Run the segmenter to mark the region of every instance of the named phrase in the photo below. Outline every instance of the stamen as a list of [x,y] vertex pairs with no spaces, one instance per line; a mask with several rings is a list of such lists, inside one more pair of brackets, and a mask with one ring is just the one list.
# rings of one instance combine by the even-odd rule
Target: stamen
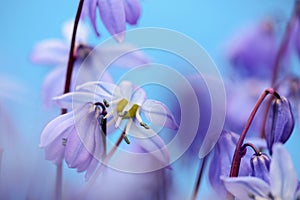
[[116,109],[117,113],[121,113],[124,109],[125,107],[128,103],[129,102],[125,99],[120,100],[117,104]]
[[147,124],[143,122],[141,117],[139,113],[140,109],[140,107],[139,107],[136,112],[136,116],[135,116],[138,121],[142,127],[146,128],[144,129],[149,129],[149,126]]
[[109,107],[110,105],[106,99],[103,99],[103,102],[106,107]]
[[130,119],[127,124],[124,131],[123,132],[123,137],[126,143],[129,144],[130,144],[130,142],[127,136],[127,134],[132,124],[132,119]]

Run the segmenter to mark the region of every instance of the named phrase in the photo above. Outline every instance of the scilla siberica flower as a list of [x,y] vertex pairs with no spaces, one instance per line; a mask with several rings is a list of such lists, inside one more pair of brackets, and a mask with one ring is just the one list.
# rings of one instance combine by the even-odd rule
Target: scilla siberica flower
[[254,154],[251,158],[250,162],[251,164],[251,170],[252,168],[251,176],[260,178],[265,181],[265,182],[270,183],[270,179],[269,174],[270,164],[271,160],[267,154],[263,153],[257,153],[259,154]]
[[84,8],[82,18],[89,17],[96,34],[99,36],[100,35],[97,27],[96,22],[97,8],[101,18],[104,25],[108,31],[118,42],[122,42],[124,40],[126,27],[126,23],[133,25],[135,25],[140,17],[141,9],[140,5],[139,0],[86,0],[84,4]]
[[274,199],[279,200],[293,200],[297,195],[296,191],[298,183],[296,171],[295,171],[290,155],[281,143],[273,144],[273,154],[270,166],[269,176],[271,181],[268,183],[260,177],[247,176],[233,177],[235,178],[223,177],[224,183],[228,191],[233,194],[237,198],[243,200],[251,200],[255,199],[266,200]]
[[270,154],[272,154],[272,146],[276,143],[285,143],[289,138],[294,128],[294,119],[290,103],[285,97],[281,96],[280,99],[274,99],[268,114],[268,117],[266,125],[266,136],[267,146],[269,150]]
[[[88,34],[89,32],[84,23],[79,23],[78,33],[76,39],[76,46],[74,54],[76,60],[75,61],[72,81],[75,77],[81,65],[81,76],[76,80],[76,84],[81,84],[90,81],[97,80],[99,72],[104,69],[108,62],[117,57],[117,55],[126,54],[118,58],[113,64],[114,66],[130,68],[150,62],[149,59],[140,51],[133,51],[134,47],[127,43],[112,45],[107,45],[104,47],[95,49],[91,46],[87,45]],[[73,21],[69,21],[64,24],[62,32],[65,39],[64,40],[56,39],[48,39],[38,43],[34,48],[31,57],[32,62],[39,64],[55,66],[55,69],[48,74],[43,84],[42,91],[42,96],[45,107],[51,107],[53,97],[62,95],[65,81],[66,68],[68,60],[69,49],[71,38],[73,25]],[[112,78],[109,73],[105,71],[101,81],[112,82]],[[73,81],[71,89],[75,87]],[[93,51],[93,55],[87,56]],[[88,56],[87,62],[83,62]]]
[[[103,142],[100,125],[103,117],[107,117],[108,125],[112,125],[115,121],[115,127],[119,127],[122,120],[128,120],[124,129],[124,138],[128,143],[127,133],[144,135],[148,138],[135,139],[140,146],[147,152],[160,151],[153,155],[160,161],[164,163],[169,163],[169,157],[168,152],[162,139],[148,126],[141,120],[140,112],[144,112],[145,116],[151,119],[153,124],[163,125],[170,128],[176,129],[178,126],[168,108],[160,102],[146,99],[146,94],[142,89],[135,86],[131,82],[124,81],[118,86],[110,83],[100,82],[92,82],[79,86],[79,90],[60,96],[54,99],[61,107],[71,109],[75,107],[72,112],[59,116],[49,123],[43,131],[41,139],[40,147],[45,148],[46,159],[58,164],[64,157],[69,167],[76,168],[79,172],[87,170],[86,177],[88,179],[95,169],[104,151]],[[111,102],[107,115],[102,114],[104,110],[100,103],[104,98]],[[108,134],[114,131],[110,128]],[[135,126],[133,122],[139,123]],[[155,108],[161,108],[157,111]],[[166,123],[162,124],[164,121],[165,118]]]

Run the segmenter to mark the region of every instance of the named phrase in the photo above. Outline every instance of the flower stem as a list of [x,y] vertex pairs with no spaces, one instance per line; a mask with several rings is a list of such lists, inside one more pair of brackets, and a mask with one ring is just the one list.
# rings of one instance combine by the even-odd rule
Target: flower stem
[[199,172],[195,186],[193,192],[193,196],[192,194],[191,200],[196,200],[197,196],[200,186],[202,177],[206,164],[206,161],[207,157],[208,156],[204,157],[201,163],[199,168]]
[[[294,8],[293,13],[286,27],[285,32],[280,45],[279,49],[275,58],[271,82],[271,86],[275,89],[279,86],[276,83],[278,78],[278,74],[280,70],[281,62],[284,57],[284,56],[287,51],[292,34],[293,30],[296,25],[296,23],[299,23],[300,17],[300,0],[296,0]],[[263,120],[262,122],[261,133],[261,138],[265,138],[265,126],[267,119],[268,112],[271,105],[271,98],[267,103],[266,107]]]
[[[80,0],[76,14],[74,24],[72,35],[70,48],[68,61],[66,77],[65,81],[64,94],[69,92],[70,90],[71,81],[74,63],[75,61],[74,53],[76,37],[77,30],[83,6],[84,0]],[[61,163],[57,165],[56,171],[56,175],[55,196],[54,194],[56,200],[61,200],[62,198],[62,184],[63,168],[63,164]],[[60,114],[64,114],[68,111],[66,109],[62,109]]]
[[258,148],[257,148],[251,143],[246,143],[242,146],[241,151],[242,153],[247,147],[251,147],[255,153],[256,156],[257,154],[257,156],[261,154],[261,153]]
[[232,161],[230,173],[230,177],[237,177],[239,172],[240,165],[241,159],[243,155],[242,148],[243,143],[246,136],[249,128],[251,124],[258,109],[268,94],[272,94],[273,95],[277,98],[280,98],[279,94],[272,88],[270,88],[265,90],[258,100],[253,109],[243,130],[241,134],[235,149],[234,155]]

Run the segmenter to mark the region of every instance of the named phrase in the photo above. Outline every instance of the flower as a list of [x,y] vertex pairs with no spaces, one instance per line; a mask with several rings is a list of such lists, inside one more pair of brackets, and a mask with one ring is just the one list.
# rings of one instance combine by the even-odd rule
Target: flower
[[[116,85],[103,82],[96,81],[94,82],[88,82],[77,87],[77,91],[63,95],[54,99],[58,105],[59,105],[63,108],[68,108],[77,107],[87,102],[95,102],[99,100],[99,98],[104,98],[110,102],[110,106],[106,117],[108,129],[108,134],[114,132],[116,128],[120,128],[124,134],[124,138],[127,143],[129,143],[128,134],[135,137],[135,139],[140,146],[147,152],[153,152],[158,159],[164,163],[169,161],[168,153],[166,149],[163,141],[154,130],[153,130],[142,120],[141,113],[153,124],[153,126],[161,127],[165,127],[176,130],[178,126],[171,112],[166,105],[159,101],[147,99],[145,91],[128,81],[123,81],[117,87]],[[121,127],[121,122],[125,122],[124,128]],[[154,152],[158,150],[155,154]]]
[[273,99],[272,104],[268,114],[268,117],[266,125],[266,138],[267,144],[270,154],[272,154],[272,146],[276,143],[285,143],[289,138],[294,128],[294,119],[290,103],[285,97],[281,96],[280,99]]
[[229,60],[235,68],[241,75],[246,76],[252,76],[259,77],[264,79],[266,75],[270,73],[273,68],[274,63],[276,54],[278,48],[278,44],[276,40],[274,28],[274,23],[272,19],[268,18],[259,23],[259,24],[246,29],[246,30],[238,32],[229,43],[227,50],[227,56]]
[[[232,160],[235,148],[239,137],[236,133],[224,131],[222,131],[221,135],[216,145],[213,150],[213,156],[210,164],[209,171],[209,180],[214,189],[218,194],[221,197],[226,197],[226,189],[222,180],[221,179],[222,176],[229,176]],[[249,174],[251,170],[250,165],[251,164],[247,161],[250,155],[246,155],[242,160],[239,174],[244,176]]]
[[101,18],[104,25],[108,31],[118,42],[122,42],[124,40],[126,27],[126,22],[131,25],[135,25],[140,17],[141,11],[139,0],[87,0],[84,4],[83,12],[82,16],[83,18],[88,17],[90,20],[95,32],[98,36],[100,35],[96,24],[96,9],[98,9]]
[[270,159],[268,155],[264,153],[258,153],[260,154],[255,154],[252,156],[250,161],[251,165],[252,173],[251,171],[251,176],[257,177],[263,180],[268,183],[270,182],[269,172],[271,159]]
[[[100,74],[104,71],[101,81],[112,82],[112,77],[105,69],[106,65],[111,64],[110,62],[116,59],[112,64],[121,67],[135,67],[149,62],[149,59],[140,51],[133,51],[135,50],[134,46],[127,43],[111,45],[106,45],[95,49],[91,46],[87,45],[88,33],[88,27],[84,24],[80,22],[78,30],[74,55],[76,59],[74,65],[71,84],[72,84],[71,89],[75,88],[75,79],[80,69],[80,75],[76,80],[76,85],[91,81],[98,80]],[[48,74],[44,81],[42,89],[42,98],[45,106],[49,108],[52,104],[52,98],[61,95],[63,92],[65,81],[66,70],[70,45],[73,23],[72,21],[68,21],[64,25],[62,30],[65,40],[53,39],[45,40],[37,44],[34,48],[31,57],[32,62],[39,64],[55,66],[55,69]]]
[[260,178],[258,177],[247,176],[233,177],[235,178],[224,177],[222,178],[224,182],[226,189],[239,199],[247,200],[256,199],[273,199],[290,200],[294,199],[296,193],[296,189],[298,184],[297,175],[295,170],[290,156],[288,152],[281,143],[276,143],[278,144],[273,145],[273,154],[270,166],[269,177],[270,175],[270,182],[269,184]]
[[[101,134],[102,134],[101,124],[103,119],[107,119],[108,126],[112,126],[115,121],[115,128],[120,127],[121,121],[127,121],[123,130],[123,135],[126,142],[129,143],[128,134],[136,136],[135,141],[147,152],[151,154],[164,164],[168,164],[169,160],[169,155],[162,139],[147,125],[142,121],[141,112],[154,124],[170,128],[177,129],[178,126],[173,116],[169,110],[163,103],[153,100],[147,100],[145,92],[140,88],[127,81],[123,81],[117,86],[111,83],[99,82],[91,82],[78,86],[78,90],[54,98],[55,102],[63,108],[74,109],[70,112],[60,116],[51,121],[42,132],[40,146],[45,148],[45,155],[47,160],[51,160],[56,164],[60,163],[64,158],[70,168],[77,168],[77,171],[87,171],[86,178],[89,178],[95,169],[100,159],[103,158],[104,146],[104,141]],[[106,116],[106,110],[104,104],[100,103],[104,99],[110,101],[109,111]],[[111,133],[115,130],[109,129],[107,133]]]
[[[99,106],[98,104],[87,103],[79,108],[68,113],[59,116],[47,124],[47,125],[42,132],[39,147],[45,148],[45,159],[53,161],[54,164],[60,164],[64,158],[69,168],[77,168],[78,172],[86,171],[85,179],[88,179],[94,171],[99,163],[98,160],[104,154],[103,133],[99,120],[105,113],[104,107]],[[74,118],[75,113],[78,118]]]

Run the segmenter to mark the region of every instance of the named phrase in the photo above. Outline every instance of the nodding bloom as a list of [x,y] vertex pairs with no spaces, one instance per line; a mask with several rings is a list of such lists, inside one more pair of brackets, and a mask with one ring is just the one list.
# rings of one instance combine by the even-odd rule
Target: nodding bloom
[[[85,164],[84,159],[74,165],[70,165],[70,161],[67,157],[67,149],[63,152],[64,146],[61,141],[66,137],[65,143],[66,147],[71,146],[70,149],[74,146],[73,142],[68,139],[68,135],[75,134],[77,139],[75,144],[79,147],[81,144],[81,149],[90,153],[89,157],[84,157],[90,159],[91,156],[97,159],[101,159],[101,152],[103,151],[96,148],[103,149],[100,134],[101,133],[99,124],[103,119],[107,120],[108,129],[107,134],[114,132],[116,128],[122,129],[124,140],[128,143],[130,143],[129,135],[135,136],[134,141],[143,149],[147,152],[152,153],[160,161],[164,164],[169,162],[169,155],[164,143],[158,134],[154,131],[142,120],[141,113],[154,125],[176,129],[178,126],[170,110],[161,102],[147,99],[145,91],[138,87],[127,81],[122,81],[119,86],[110,83],[100,82],[91,82],[78,86],[76,91],[68,93],[58,97],[54,98],[57,104],[63,108],[73,109],[73,112],[58,117],[48,124],[42,133],[40,146],[45,148],[46,152],[46,159],[55,161],[64,158],[70,167],[82,168],[81,164]],[[111,103],[106,114],[100,117],[99,114],[98,104],[104,99]],[[58,146],[62,149],[59,153],[54,153],[60,149],[54,146]],[[123,120],[125,124],[124,127],[120,127]],[[77,160],[75,155],[73,155],[74,162]],[[70,125],[74,132],[70,133]],[[47,157],[47,152],[52,155]],[[55,131],[55,135],[51,133]]]
[[263,78],[265,78],[266,74],[269,74],[273,68],[275,58],[278,47],[278,42],[276,41],[276,37],[274,27],[275,25],[272,19],[268,18],[258,24],[251,27],[243,31],[238,32],[229,43],[227,51],[227,55],[229,60],[235,68],[241,75],[246,76],[253,76]]
[[141,11],[139,0],[87,0],[84,4],[83,12],[82,16],[83,18],[88,17],[90,20],[96,34],[99,36],[100,34],[98,30],[96,21],[97,9],[100,14],[101,19],[104,25],[108,31],[118,42],[122,42],[125,36],[126,24],[127,23],[131,25],[135,25],[140,17]]
[[285,97],[281,96],[280,99],[274,99],[270,108],[266,125],[266,138],[267,144],[270,154],[272,154],[272,146],[276,143],[285,143],[289,138],[294,128],[294,119],[290,103]]
[[268,183],[270,183],[270,179],[269,174],[270,164],[271,160],[267,154],[263,153],[258,153],[260,154],[255,154],[252,156],[250,161],[251,165],[252,173],[251,171],[251,176],[260,178],[261,179]]
[[287,150],[283,146],[282,144],[278,143],[273,145],[273,155],[271,160],[270,169],[268,174],[270,178],[268,183],[260,177],[246,176],[241,176],[232,178],[226,177],[222,178],[224,182],[226,189],[236,197],[236,198],[246,200],[260,199],[265,200],[272,199],[289,200],[293,200],[297,195],[296,191],[298,184],[297,175],[295,170],[290,156]]
[[98,103],[87,103],[76,109],[71,112],[61,115],[49,122],[42,132],[40,140],[40,147],[44,148],[45,152],[45,159],[53,161],[54,164],[60,164],[64,158],[69,168],[76,168],[78,172],[86,171],[85,176],[87,180],[92,174],[96,168],[99,162],[98,160],[104,155],[104,142],[103,138],[104,136],[101,119],[106,115],[105,107],[102,103],[96,102]]
[[[229,176],[232,160],[235,148],[236,147],[239,136],[238,134],[232,132],[222,131],[222,132],[218,141],[213,150],[213,156],[210,164],[209,171],[209,180],[214,189],[220,197],[225,198],[226,196],[226,189],[222,180],[221,179],[222,176]],[[249,155],[245,155],[245,156],[242,160],[239,174],[245,176],[249,174],[251,170],[249,161],[250,157]]]
[[[112,64],[119,67],[129,68],[148,63],[149,59],[140,51],[134,51],[135,47],[127,43],[101,46],[101,48],[95,48],[87,43],[89,32],[88,27],[83,23],[79,23],[78,31],[76,39],[75,50],[74,54],[75,60],[72,76],[71,87],[71,91],[75,86],[74,80],[80,68],[80,76],[77,77],[76,84],[82,84],[88,81],[98,80],[100,74],[104,71],[101,81],[112,82],[112,78],[109,73],[105,69],[106,65],[115,60]],[[63,94],[63,90],[65,82],[65,78],[67,67],[68,58],[71,38],[73,25],[73,21],[68,21],[63,26],[62,32],[65,39],[48,39],[38,43],[34,48],[31,57],[31,61],[38,64],[56,66],[47,76],[44,81],[42,89],[42,96],[45,107],[50,107],[52,104],[52,98]]]

